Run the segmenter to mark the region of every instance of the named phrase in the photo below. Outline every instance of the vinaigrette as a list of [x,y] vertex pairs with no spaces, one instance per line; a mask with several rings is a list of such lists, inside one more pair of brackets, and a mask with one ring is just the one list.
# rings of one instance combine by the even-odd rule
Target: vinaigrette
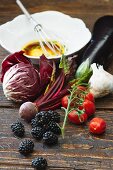
[[[22,49],[25,53],[26,55],[30,56],[39,57],[43,55],[44,53],[43,49],[41,47],[39,42],[38,41],[35,41],[31,42],[25,45]],[[54,53],[44,42],[43,44],[46,50],[47,50],[47,54],[49,57],[53,57],[57,55],[59,56],[63,54],[64,54],[65,49],[63,45],[62,46],[59,42],[55,41],[52,41],[52,43],[56,45],[58,48],[55,48],[56,53]],[[58,49],[60,49],[59,51]]]

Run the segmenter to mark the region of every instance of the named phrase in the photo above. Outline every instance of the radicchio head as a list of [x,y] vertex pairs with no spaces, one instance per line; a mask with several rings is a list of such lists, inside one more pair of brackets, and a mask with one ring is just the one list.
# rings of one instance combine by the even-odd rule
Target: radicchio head
[[3,81],[3,90],[6,97],[10,100],[12,100],[16,102],[32,101],[37,97],[40,92],[40,83],[39,74],[37,70],[30,64],[26,64],[22,62],[17,64],[16,64],[8,69],[9,70],[5,73]]

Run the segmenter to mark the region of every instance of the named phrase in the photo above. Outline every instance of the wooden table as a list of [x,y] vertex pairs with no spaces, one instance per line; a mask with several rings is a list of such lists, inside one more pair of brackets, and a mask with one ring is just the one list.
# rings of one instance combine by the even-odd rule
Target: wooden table
[[[96,111],[95,116],[101,117],[105,119],[107,123],[107,128],[106,133],[100,136],[95,136],[90,134],[88,130],[88,123],[83,126],[75,126],[68,123],[66,130],[65,139],[59,138],[59,144],[56,146],[50,148],[42,144],[42,142],[36,142],[34,139],[35,145],[35,149],[32,155],[27,158],[19,154],[18,150],[18,146],[21,140],[13,136],[10,128],[10,124],[14,122],[18,117],[18,107],[13,103],[8,101],[4,96],[2,89],[2,85],[0,85],[0,147],[0,169],[2,170],[6,169],[7,170],[29,170],[33,169],[31,166],[31,159],[37,156],[42,156],[46,158],[48,162],[48,170],[68,170],[81,169],[98,170],[102,169],[106,170],[109,169],[113,169],[113,96],[111,95],[98,100],[96,100]],[[51,0],[39,0],[41,1],[33,0],[23,0],[23,2],[31,13],[39,12],[46,10],[57,10],[63,12],[72,16],[73,17],[77,17],[83,19],[86,24],[91,30],[96,19],[101,16],[111,14],[109,15],[113,15],[113,0]],[[15,3],[15,0],[0,0],[0,25],[12,19],[21,13],[20,9],[19,9]],[[1,46],[0,49],[0,63],[8,53]],[[26,133],[25,138],[31,138],[30,131],[30,125],[29,125],[23,121],[26,129]],[[108,71],[113,72],[113,64]]]

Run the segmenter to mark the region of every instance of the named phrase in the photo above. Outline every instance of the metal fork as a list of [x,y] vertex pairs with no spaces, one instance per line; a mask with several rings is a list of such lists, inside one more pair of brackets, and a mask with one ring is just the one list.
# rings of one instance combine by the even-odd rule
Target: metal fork
[[34,31],[37,32],[40,38],[39,37],[39,42],[45,56],[49,56],[49,54],[44,45],[46,44],[46,45],[54,54],[58,56],[59,55],[58,52],[62,53],[61,52],[61,48],[56,45],[56,44],[52,42],[52,39],[49,35],[48,37],[48,33],[44,31],[44,30],[41,24],[39,23],[34,19],[23,5],[21,1],[20,0],[16,0],[16,2],[20,8],[26,16],[31,23],[32,23],[34,27]]

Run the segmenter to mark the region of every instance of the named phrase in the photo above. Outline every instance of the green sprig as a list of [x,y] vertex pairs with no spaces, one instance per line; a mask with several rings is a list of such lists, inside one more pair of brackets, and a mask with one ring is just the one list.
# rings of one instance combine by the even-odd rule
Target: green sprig
[[62,127],[61,128],[62,137],[64,138],[64,133],[67,120],[68,114],[72,111],[71,107],[71,103],[73,99],[73,95],[74,95],[76,89],[74,87],[71,92],[69,97],[68,98],[68,103],[67,108],[62,107],[62,108],[65,112],[65,115]]
[[[82,86],[86,85],[84,86],[89,86],[89,83],[88,83],[91,76],[93,72],[89,64],[89,60],[88,59],[82,63],[78,68],[76,72],[75,79],[70,82],[74,84],[71,87],[71,89],[69,89],[70,93],[70,96],[68,98],[68,103],[67,108],[62,107],[63,111],[64,109],[65,115],[62,127],[61,128],[60,126],[62,135],[63,139],[64,137],[65,128],[68,116],[68,115],[71,111],[76,109],[77,111],[77,107],[71,107],[71,102],[72,104],[73,100],[80,99],[77,101],[79,102],[75,104],[79,105],[80,103],[80,106],[83,101],[82,102],[81,98],[78,97],[76,91],[78,90],[78,86],[82,85]],[[78,112],[78,116],[81,116],[79,115],[84,113],[81,112],[82,111]],[[85,95],[84,91],[83,93],[82,91],[83,95]]]
[[65,74],[65,75],[69,73],[70,71],[70,67],[69,62],[65,55],[62,55],[61,59],[60,60],[59,68],[63,69]]

